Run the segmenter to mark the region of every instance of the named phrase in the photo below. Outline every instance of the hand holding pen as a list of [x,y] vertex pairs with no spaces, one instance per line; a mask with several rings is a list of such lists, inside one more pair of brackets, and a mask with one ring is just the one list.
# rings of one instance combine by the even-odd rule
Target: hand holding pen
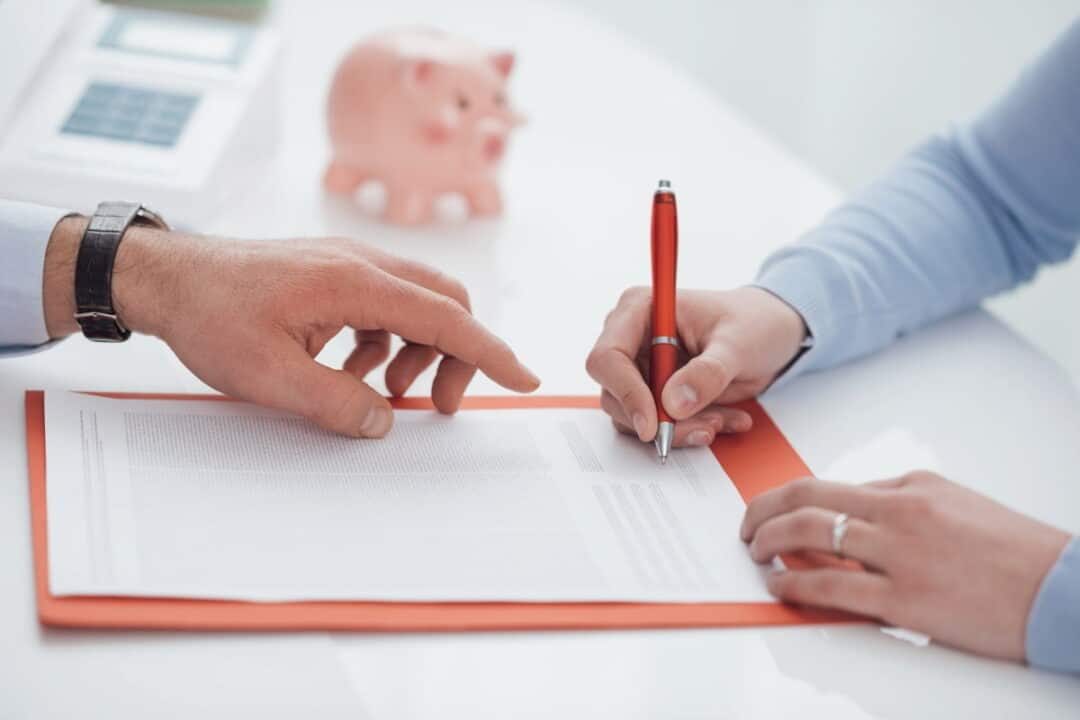
[[[750,416],[730,405],[759,395],[799,353],[807,333],[800,314],[766,290],[747,286],[733,290],[682,290],[675,295],[674,253],[670,254],[671,267],[662,271],[670,274],[671,306],[657,307],[652,289],[636,286],[625,291],[605,321],[604,327],[587,361],[588,374],[602,386],[601,404],[620,431],[637,436],[642,442],[658,441],[663,421],[673,421],[670,442],[672,447],[711,445],[717,433],[743,432],[751,428]],[[671,360],[659,359],[666,366],[653,373],[653,355],[674,357],[673,372],[666,369]],[[678,347],[662,341],[654,344],[654,337],[674,337]],[[674,321],[654,320],[658,309]],[[655,395],[647,378],[658,388]],[[667,382],[656,382],[667,373]],[[667,441],[660,439],[658,451]]]

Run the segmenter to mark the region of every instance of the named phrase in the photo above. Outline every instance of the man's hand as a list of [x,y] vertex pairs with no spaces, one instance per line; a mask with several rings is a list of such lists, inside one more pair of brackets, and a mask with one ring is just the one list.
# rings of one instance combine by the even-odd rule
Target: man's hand
[[[752,421],[746,413],[723,406],[758,395],[796,355],[807,330],[800,315],[780,299],[759,288],[743,288],[732,291],[681,290],[678,295],[677,319],[683,366],[672,376],[661,394],[665,409],[676,421],[674,445],[710,445],[717,432],[738,432],[748,430]],[[647,288],[631,288],[624,293],[615,309],[608,315],[603,330],[587,360],[587,371],[602,387],[602,405],[620,431],[637,435],[643,442],[652,440],[658,428],[655,402],[646,381],[650,351],[651,293]]]
[[839,512],[851,516],[842,548],[844,555],[861,562],[866,570],[824,569],[780,571],[769,576],[768,587],[773,594],[788,602],[847,610],[927,634],[941,642],[989,656],[1018,660],[1025,658],[1025,630],[1030,609],[1042,580],[1069,541],[1069,534],[1013,511],[985,497],[929,472],[914,472],[900,478],[855,486],[810,479],[796,481],[755,498],[748,506],[740,534],[756,562],[767,562],[779,554],[799,551],[832,552],[832,523]]
[[[511,349],[471,316],[467,292],[460,283],[424,265],[401,259],[353,241],[338,238],[261,242],[211,239],[132,226],[119,247],[113,278],[113,299],[119,317],[133,330],[160,336],[192,372],[209,385],[231,396],[306,416],[325,428],[350,436],[381,437],[392,427],[392,411],[389,402],[362,380],[389,356],[391,333],[407,342],[386,367],[386,385],[393,395],[404,394],[417,376],[441,356],[431,393],[439,411],[453,414],[477,368],[503,386],[522,393],[536,390],[540,381],[517,359]],[[54,232],[46,256],[45,289],[46,323],[53,338],[73,331],[73,266],[83,219],[61,221]],[[357,345],[341,370],[330,369],[312,359],[344,327],[355,329]]]

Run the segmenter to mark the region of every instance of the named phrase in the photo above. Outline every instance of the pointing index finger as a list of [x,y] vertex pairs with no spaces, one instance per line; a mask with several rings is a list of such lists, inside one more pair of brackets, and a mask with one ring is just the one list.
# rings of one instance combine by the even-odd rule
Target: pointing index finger
[[539,386],[540,381],[516,356],[507,344],[488,330],[455,300],[377,269],[369,290],[376,298],[351,295],[347,310],[347,322],[355,327],[364,328],[376,327],[390,331],[413,343],[435,347],[441,352],[478,368],[501,386],[520,392],[531,392]]

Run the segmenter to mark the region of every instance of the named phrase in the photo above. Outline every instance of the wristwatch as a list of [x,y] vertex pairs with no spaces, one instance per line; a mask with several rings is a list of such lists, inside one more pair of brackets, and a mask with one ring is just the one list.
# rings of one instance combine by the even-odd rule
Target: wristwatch
[[98,342],[122,342],[130,337],[131,332],[118,318],[113,304],[111,283],[114,263],[121,240],[130,225],[137,224],[168,230],[168,226],[160,216],[137,203],[121,202],[102,202],[97,207],[87,226],[78,251],[75,270],[75,289],[76,311],[74,317],[79,324],[85,337]]

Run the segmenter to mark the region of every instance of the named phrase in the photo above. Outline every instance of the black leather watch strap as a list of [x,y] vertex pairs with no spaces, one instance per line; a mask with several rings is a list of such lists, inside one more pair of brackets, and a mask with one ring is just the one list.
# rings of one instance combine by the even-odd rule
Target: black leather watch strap
[[147,224],[167,230],[167,225],[159,216],[136,203],[118,202],[104,202],[99,204],[84,233],[77,256],[75,274],[76,319],[79,323],[84,335],[91,340],[107,342],[123,342],[131,334],[116,315],[112,300],[112,274],[117,251],[124,234],[132,223]]

